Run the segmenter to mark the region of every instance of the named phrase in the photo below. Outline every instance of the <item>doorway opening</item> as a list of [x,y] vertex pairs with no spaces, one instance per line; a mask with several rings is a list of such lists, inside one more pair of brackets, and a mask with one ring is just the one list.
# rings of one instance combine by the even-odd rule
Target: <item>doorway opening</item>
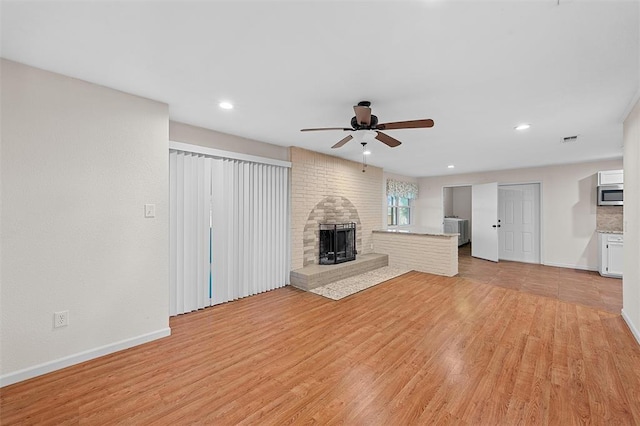
[[458,246],[468,244],[471,240],[472,224],[471,186],[469,185],[459,186],[443,187],[443,211],[444,215],[443,222],[444,233],[459,233]]

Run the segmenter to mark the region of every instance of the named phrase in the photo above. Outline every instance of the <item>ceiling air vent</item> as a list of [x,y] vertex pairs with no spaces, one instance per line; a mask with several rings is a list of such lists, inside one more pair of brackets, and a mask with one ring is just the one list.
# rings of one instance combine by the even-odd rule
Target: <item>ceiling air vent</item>
[[576,135],[574,136],[572,136],[564,137],[562,143],[576,142],[578,138],[578,136]]

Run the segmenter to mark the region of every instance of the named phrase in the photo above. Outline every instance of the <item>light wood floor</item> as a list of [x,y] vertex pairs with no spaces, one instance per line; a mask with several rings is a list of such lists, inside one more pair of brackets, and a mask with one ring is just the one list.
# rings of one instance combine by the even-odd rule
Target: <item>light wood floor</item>
[[597,272],[545,266],[538,264],[526,264],[517,262],[503,261],[496,263],[471,257],[471,244],[459,247],[459,276],[473,281],[502,287],[553,298],[569,302],[576,303],[615,313],[620,313],[622,308],[622,279],[603,277]]
[[[484,425],[547,424],[553,425],[592,424],[640,424],[640,348],[618,313],[613,313],[576,303],[491,284],[467,276],[469,269],[459,277],[448,278],[412,272],[336,302],[288,287],[171,319],[173,336],[1,389],[0,405],[2,425],[17,424],[239,424],[334,424],[379,425],[428,424]],[[509,267],[514,279],[525,274],[528,265],[514,264]],[[585,282],[583,273],[575,272],[575,285]],[[560,279],[552,273],[544,279]],[[480,270],[491,267],[480,263]]]

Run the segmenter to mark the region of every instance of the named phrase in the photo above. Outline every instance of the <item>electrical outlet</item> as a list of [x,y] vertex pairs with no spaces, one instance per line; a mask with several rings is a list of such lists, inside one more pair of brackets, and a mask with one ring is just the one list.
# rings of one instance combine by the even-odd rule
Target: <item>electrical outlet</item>
[[69,316],[69,312],[70,311],[66,310],[64,311],[54,312],[54,328],[64,327],[68,325]]

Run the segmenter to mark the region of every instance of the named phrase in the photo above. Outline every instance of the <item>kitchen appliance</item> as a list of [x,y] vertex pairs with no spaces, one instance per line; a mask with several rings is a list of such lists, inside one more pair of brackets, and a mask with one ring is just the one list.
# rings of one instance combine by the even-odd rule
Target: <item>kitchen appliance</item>
[[602,185],[597,187],[597,204],[600,206],[623,206],[623,184],[617,184],[615,185]]
[[458,243],[458,247],[469,242],[469,222],[467,219],[451,218],[444,218],[444,233],[459,233]]

